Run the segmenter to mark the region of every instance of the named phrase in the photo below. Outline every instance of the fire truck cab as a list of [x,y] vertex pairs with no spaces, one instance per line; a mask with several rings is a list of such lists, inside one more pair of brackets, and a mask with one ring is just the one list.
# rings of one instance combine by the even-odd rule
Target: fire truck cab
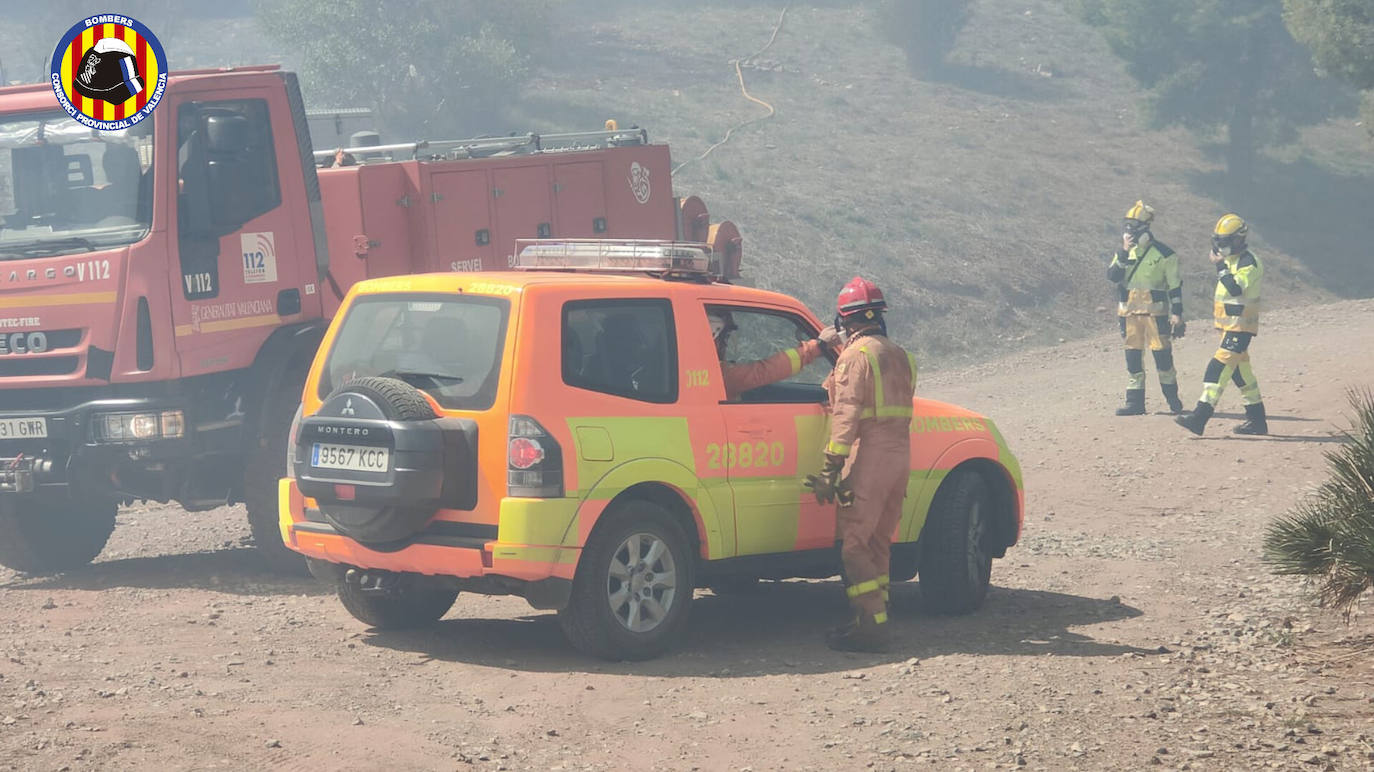
[[117,506],[135,500],[176,501],[191,511],[244,501],[255,539],[271,564],[297,568],[301,559],[282,545],[276,525],[275,484],[283,469],[287,431],[311,358],[350,285],[367,278],[426,271],[507,269],[516,237],[698,238],[738,254],[739,232],[729,223],[712,224],[701,200],[673,196],[668,147],[651,144],[639,128],[348,148],[343,165],[333,165],[334,150],[314,151],[295,74],[264,66],[171,73],[161,102],[148,119],[117,131],[90,130],[61,111],[49,84],[0,88],[0,565],[38,573],[73,568],[98,556],[112,530]]

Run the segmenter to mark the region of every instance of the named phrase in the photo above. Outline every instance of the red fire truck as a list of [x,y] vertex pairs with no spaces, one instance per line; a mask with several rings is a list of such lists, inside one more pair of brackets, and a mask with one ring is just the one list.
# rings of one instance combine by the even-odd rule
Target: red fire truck
[[334,151],[313,151],[297,78],[270,65],[172,73],[162,102],[148,120],[121,131],[93,131],[66,116],[46,83],[0,89],[0,564],[27,572],[57,571],[85,564],[98,555],[113,529],[117,506],[137,500],[175,501],[191,511],[244,502],[254,539],[271,565],[293,569],[301,559],[282,545],[277,525],[276,480],[283,475],[289,426],[321,334],[349,286],[365,278],[415,272],[505,269],[518,237],[674,238],[706,242],[737,262],[742,242],[732,223],[712,224],[701,200],[672,194],[669,151],[638,129],[501,137],[350,148],[344,165],[334,165]]

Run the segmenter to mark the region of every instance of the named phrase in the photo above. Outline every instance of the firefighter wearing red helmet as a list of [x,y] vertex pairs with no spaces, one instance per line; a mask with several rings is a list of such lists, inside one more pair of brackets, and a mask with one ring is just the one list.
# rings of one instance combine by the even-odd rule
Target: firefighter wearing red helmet
[[[822,472],[807,479],[821,503],[839,502],[838,520],[848,597],[856,618],[826,636],[831,648],[849,651],[881,651],[886,650],[888,578],[891,540],[901,516],[910,469],[910,426],[917,369],[914,357],[888,338],[883,314],[887,306],[880,289],[872,282],[857,276],[838,293],[836,327],[843,330],[846,343],[826,384],[830,402],[831,426]],[[840,479],[847,465],[849,475]]]

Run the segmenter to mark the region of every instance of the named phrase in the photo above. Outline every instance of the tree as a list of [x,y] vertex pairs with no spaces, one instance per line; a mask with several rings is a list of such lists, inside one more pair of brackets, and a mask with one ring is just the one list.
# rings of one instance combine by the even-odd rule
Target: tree
[[1315,62],[1322,71],[1347,83],[1364,92],[1364,124],[1374,136],[1374,0],[1284,0],[1284,17],[1291,34],[1311,50]]
[[970,12],[970,0],[879,0],[876,9],[875,21],[882,35],[905,50],[909,67],[918,77],[925,78],[936,76],[944,69],[946,57],[953,48],[959,33],[967,22]]
[[431,135],[438,131],[479,132],[500,128],[500,114],[526,76],[529,58],[548,38],[553,0],[256,0],[255,9],[261,27],[274,41],[290,50],[304,82],[307,102],[336,107],[372,106],[384,124],[394,131]]
[[1280,0],[1075,0],[1079,15],[1090,24],[1101,27],[1112,50],[1126,62],[1127,72],[1148,91],[1146,115],[1155,127],[1178,124],[1200,131],[1225,127],[1228,197],[1243,205],[1251,180],[1257,149],[1267,144],[1293,141],[1298,125],[1323,121],[1334,102],[1334,93],[1315,76],[1307,52],[1293,39],[1284,24]]
[[1367,391],[1351,391],[1349,398],[1356,415],[1355,425],[1340,448],[1326,453],[1331,476],[1312,496],[1269,526],[1264,541],[1264,556],[1277,573],[1313,577],[1317,584],[1317,598],[1322,605],[1349,613],[1363,594],[1374,586],[1374,393]]

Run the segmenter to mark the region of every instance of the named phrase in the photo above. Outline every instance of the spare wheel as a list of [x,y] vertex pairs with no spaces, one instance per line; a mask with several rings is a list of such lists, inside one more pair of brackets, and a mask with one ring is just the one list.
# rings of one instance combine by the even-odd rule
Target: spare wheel
[[323,518],[341,533],[375,548],[398,547],[423,528],[441,508],[472,509],[476,502],[476,424],[469,420],[439,417],[418,389],[398,379],[367,376],[340,386],[326,398],[318,412],[302,421],[292,453],[298,486],[304,495],[316,499]]

